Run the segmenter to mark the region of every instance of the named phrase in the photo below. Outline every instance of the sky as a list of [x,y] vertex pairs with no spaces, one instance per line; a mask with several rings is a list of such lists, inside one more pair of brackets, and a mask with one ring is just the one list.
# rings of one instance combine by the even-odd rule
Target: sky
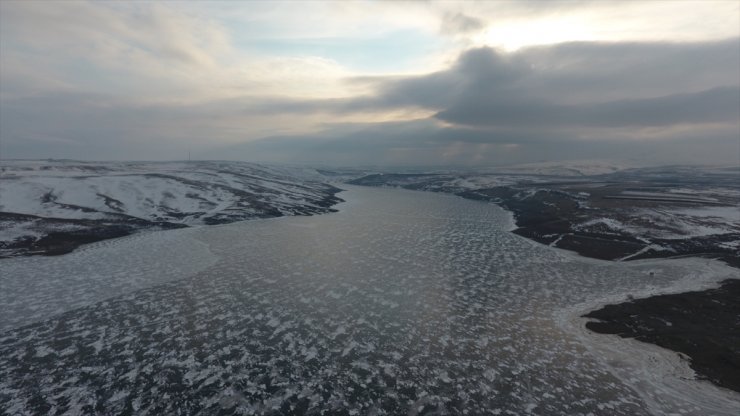
[[562,160],[611,160],[645,164],[740,164],[740,1],[433,1],[393,2],[387,1],[101,2],[1,0],[0,5],[0,158],[64,158],[89,160],[180,160],[188,158],[346,166],[488,166]]

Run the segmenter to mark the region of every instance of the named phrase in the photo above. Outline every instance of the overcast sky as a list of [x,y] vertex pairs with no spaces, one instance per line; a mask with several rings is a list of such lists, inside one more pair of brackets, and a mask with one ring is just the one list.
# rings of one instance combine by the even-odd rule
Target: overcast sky
[[346,165],[439,165],[472,166],[575,159],[632,160],[641,163],[740,164],[740,1],[638,1],[336,2],[85,2],[4,0],[0,2],[0,158],[41,158],[171,160],[193,158]]

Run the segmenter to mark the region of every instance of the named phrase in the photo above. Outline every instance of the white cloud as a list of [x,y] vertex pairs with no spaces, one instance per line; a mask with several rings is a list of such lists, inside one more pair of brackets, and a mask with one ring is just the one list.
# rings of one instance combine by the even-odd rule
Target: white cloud
[[682,1],[645,1],[548,2],[550,7],[542,7],[545,2],[481,2],[475,16],[489,22],[488,28],[482,33],[472,37],[473,44],[501,47],[508,50],[514,50],[533,45],[546,45],[572,41],[670,41],[679,42],[715,40],[738,36],[740,24],[740,3],[731,1],[686,0]]
[[26,86],[35,85],[26,92],[34,94],[45,86],[50,89],[65,87],[92,93],[104,93],[125,96],[143,101],[178,100],[191,103],[198,100],[210,100],[236,96],[274,94],[305,96],[341,95],[344,87],[342,80],[349,72],[329,59],[309,56],[285,57],[248,54],[235,48],[229,32],[223,25],[211,19],[202,18],[159,4],[4,2],[2,32],[3,66],[3,90],[12,89],[16,96]]

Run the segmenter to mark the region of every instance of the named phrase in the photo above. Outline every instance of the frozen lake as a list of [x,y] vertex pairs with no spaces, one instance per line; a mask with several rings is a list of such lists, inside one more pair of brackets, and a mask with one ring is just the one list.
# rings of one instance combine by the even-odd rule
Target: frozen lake
[[409,191],[348,187],[339,213],[309,217],[294,217],[144,234],[98,243],[61,257],[16,258],[0,261],[0,413],[75,414],[83,413],[284,414],[590,414],[629,415],[652,414],[733,414],[740,405],[737,395],[705,383],[682,379],[688,370],[669,353],[645,344],[585,332],[577,315],[602,301],[657,291],[700,287],[735,275],[737,271],[713,261],[695,259],[613,263],[585,259],[531,242],[505,231],[511,227],[511,217],[496,206],[445,195]]

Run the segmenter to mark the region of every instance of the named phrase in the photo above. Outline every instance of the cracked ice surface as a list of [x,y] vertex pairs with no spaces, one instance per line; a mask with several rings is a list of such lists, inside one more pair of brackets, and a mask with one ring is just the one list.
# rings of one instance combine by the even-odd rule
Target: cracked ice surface
[[[563,310],[599,299],[670,286],[683,277],[702,276],[701,264],[687,260],[626,264],[579,259],[505,232],[511,217],[493,205],[430,193],[351,187],[338,214],[254,221],[182,231],[142,234],[135,244],[123,239],[89,247],[81,253],[48,259],[4,259],[3,290],[8,279],[33,276],[33,286],[24,291],[17,278],[1,303],[0,368],[0,413],[268,414],[608,414],[612,415],[732,413],[735,396],[713,401],[714,408],[651,382],[615,376],[605,358],[588,353],[587,338],[558,323]],[[83,298],[60,305],[52,293],[63,285],[45,283],[45,279],[69,281],[70,295]],[[130,281],[114,277],[127,262]],[[29,302],[45,315],[22,313]],[[717,266],[716,281],[733,272]]]

